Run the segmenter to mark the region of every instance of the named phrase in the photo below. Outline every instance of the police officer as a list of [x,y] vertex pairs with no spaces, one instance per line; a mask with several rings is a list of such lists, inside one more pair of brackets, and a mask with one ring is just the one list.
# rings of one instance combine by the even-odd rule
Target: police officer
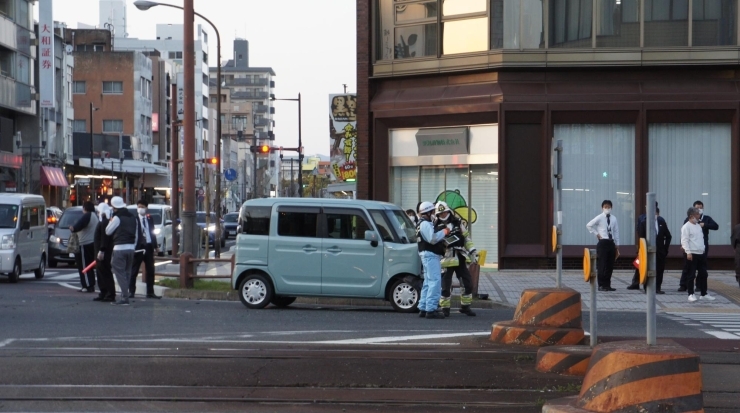
[[443,272],[440,306],[444,315],[449,318],[452,279],[453,273],[457,275],[463,289],[461,296],[461,307],[458,312],[471,316],[477,315],[469,308],[472,304],[472,279],[467,264],[475,255],[476,251],[466,227],[445,202],[440,201],[435,205],[436,213],[435,229],[448,228],[450,237],[446,253],[441,262]]
[[420,223],[417,230],[418,247],[423,267],[424,279],[418,308],[420,309],[420,317],[431,319],[445,318],[443,314],[436,311],[439,302],[441,289],[441,270],[440,261],[445,252],[444,238],[449,233],[449,229],[445,228],[436,232],[433,222],[435,206],[430,202],[422,202],[418,209],[420,217]]

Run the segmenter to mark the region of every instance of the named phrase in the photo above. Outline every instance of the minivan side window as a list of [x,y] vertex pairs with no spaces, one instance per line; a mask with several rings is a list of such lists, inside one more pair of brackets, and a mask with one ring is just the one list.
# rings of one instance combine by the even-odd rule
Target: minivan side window
[[383,211],[375,210],[371,210],[370,212],[375,223],[379,230],[382,241],[395,242],[392,229],[385,218]]
[[366,220],[364,213],[360,210],[354,210],[330,209],[325,211],[327,223],[327,235],[329,238],[342,239],[364,240],[365,231],[373,229]]
[[270,217],[272,209],[269,205],[264,207],[247,207],[242,209],[240,219],[242,227],[242,231],[244,234],[255,235],[269,236],[270,226]]
[[319,212],[319,208],[281,207],[280,207],[278,209],[278,235],[292,237],[305,237],[316,238],[318,234],[317,228]]

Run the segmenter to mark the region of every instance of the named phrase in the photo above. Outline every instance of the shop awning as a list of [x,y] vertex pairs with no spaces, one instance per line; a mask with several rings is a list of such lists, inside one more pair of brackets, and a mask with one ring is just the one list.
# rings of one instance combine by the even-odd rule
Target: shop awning
[[69,185],[62,169],[61,168],[46,166],[41,166],[41,185],[45,185],[61,187],[66,187]]

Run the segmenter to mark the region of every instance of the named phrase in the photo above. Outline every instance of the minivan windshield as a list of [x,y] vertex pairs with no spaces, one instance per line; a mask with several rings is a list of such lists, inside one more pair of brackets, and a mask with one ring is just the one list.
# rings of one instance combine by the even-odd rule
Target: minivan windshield
[[231,223],[239,221],[238,220],[238,213],[230,213],[223,216],[224,222],[231,222]]
[[74,225],[80,218],[83,214],[83,209],[66,209],[63,213],[58,226],[60,228],[67,228]]
[[390,219],[394,226],[396,231],[401,238],[405,237],[410,243],[417,243],[416,228],[412,221],[408,217],[405,212],[399,209],[394,209],[387,212]]
[[[196,223],[201,224],[205,224],[206,222],[206,213],[204,212],[197,212],[196,215]],[[216,218],[215,213],[210,213],[210,221],[211,225],[216,223]]]
[[16,205],[0,204],[0,228],[16,228],[18,217],[19,207]]

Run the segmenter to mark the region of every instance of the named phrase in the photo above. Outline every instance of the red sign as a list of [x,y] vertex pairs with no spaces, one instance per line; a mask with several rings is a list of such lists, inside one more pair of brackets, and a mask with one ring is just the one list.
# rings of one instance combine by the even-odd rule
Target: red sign
[[152,132],[159,132],[159,117],[158,113],[152,113]]

